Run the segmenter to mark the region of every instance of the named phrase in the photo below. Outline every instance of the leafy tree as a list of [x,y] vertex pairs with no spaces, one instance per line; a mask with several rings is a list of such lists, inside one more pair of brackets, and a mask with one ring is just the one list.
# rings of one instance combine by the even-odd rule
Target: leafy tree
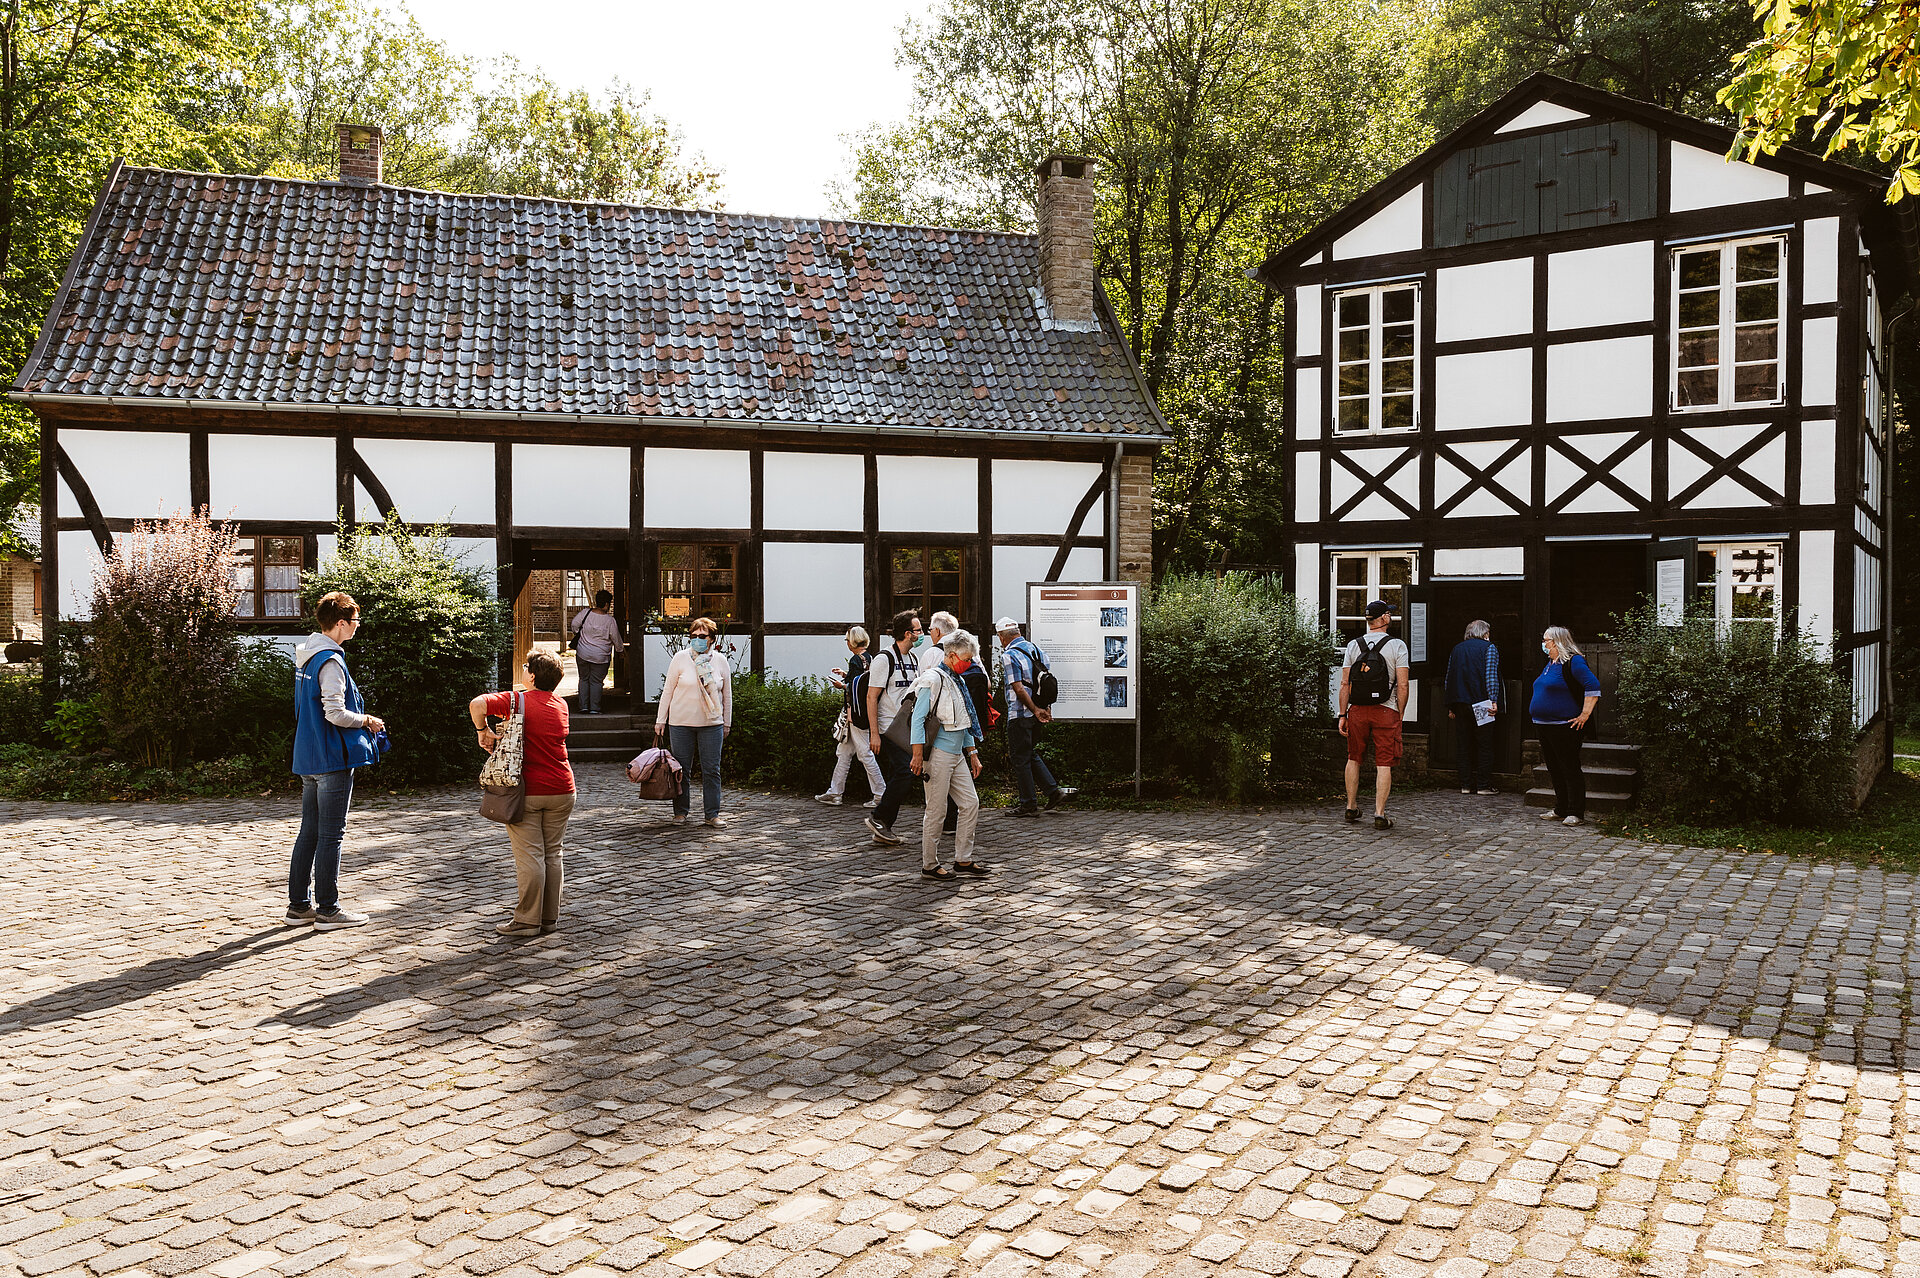
[[1754,15],[1764,19],[1764,31],[1736,56],[1737,74],[1719,98],[1738,118],[1741,130],[1735,149],[1751,157],[1770,154],[1808,130],[1830,157],[1859,161],[1867,157],[1894,168],[1887,195],[1889,204],[1920,191],[1920,5],[1875,3],[1862,0],[1754,0]]

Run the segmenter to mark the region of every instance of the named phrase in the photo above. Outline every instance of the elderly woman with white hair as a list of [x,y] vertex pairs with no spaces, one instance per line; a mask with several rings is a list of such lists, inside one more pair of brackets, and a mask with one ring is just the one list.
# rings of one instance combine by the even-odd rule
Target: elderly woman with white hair
[[1498,651],[1490,640],[1491,626],[1482,619],[1469,622],[1462,641],[1453,648],[1447,664],[1443,693],[1449,716],[1454,726],[1458,780],[1461,794],[1497,795],[1493,782],[1495,719],[1502,710]]
[[1533,685],[1530,715],[1536,727],[1556,794],[1556,804],[1542,819],[1557,820],[1572,827],[1585,822],[1586,791],[1581,755],[1587,726],[1601,694],[1601,687],[1566,627],[1550,626],[1543,633],[1542,648],[1548,663]]
[[[974,841],[980,804],[974,782],[982,770],[978,750],[984,735],[984,721],[960,673],[978,655],[978,642],[967,631],[956,629],[941,639],[942,661],[921,672],[916,682],[910,740],[912,772],[926,780],[922,841],[922,876],[939,880],[953,880],[957,873],[983,877],[991,871],[975,857]],[[940,859],[941,819],[950,797],[958,808],[952,860]]]

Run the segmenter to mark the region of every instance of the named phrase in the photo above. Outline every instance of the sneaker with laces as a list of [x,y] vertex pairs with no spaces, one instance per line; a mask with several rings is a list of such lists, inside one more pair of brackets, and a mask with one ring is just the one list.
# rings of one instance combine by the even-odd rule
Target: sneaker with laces
[[510,919],[496,926],[496,932],[504,936],[513,937],[532,937],[540,935],[542,930],[539,925],[524,925]]
[[1058,786],[1049,796],[1044,806],[1046,810],[1051,811],[1056,809],[1061,804],[1078,796],[1079,792],[1076,787],[1068,786]]
[[864,824],[869,830],[874,842],[881,845],[894,846],[902,844],[903,840],[892,832],[890,828],[880,824],[875,818],[869,817],[864,819]]
[[289,926],[313,925],[316,920],[316,911],[310,904],[305,906],[289,906],[283,921]]
[[321,931],[355,927],[366,924],[370,920],[367,915],[349,911],[341,906],[330,912],[316,912],[314,919],[315,929]]
[[832,792],[826,792],[814,796],[816,802],[832,806],[841,806],[843,802],[843,795]]
[[864,809],[869,810],[877,809],[880,804],[880,799],[876,796],[860,806]]

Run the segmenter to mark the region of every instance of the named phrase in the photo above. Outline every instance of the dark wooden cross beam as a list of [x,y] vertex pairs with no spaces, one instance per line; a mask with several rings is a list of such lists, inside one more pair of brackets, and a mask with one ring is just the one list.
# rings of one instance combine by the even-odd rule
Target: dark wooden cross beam
[[1652,431],[1643,430],[1633,432],[1629,439],[1598,462],[1558,437],[1548,437],[1549,446],[1581,468],[1583,474],[1550,502],[1550,511],[1561,512],[1571,502],[1595,486],[1607,487],[1627,502],[1630,509],[1644,511],[1651,508],[1651,494],[1632,489],[1617,477],[1617,469],[1638,449],[1652,441]]
[[1066,564],[1085,519],[1094,503],[1109,484],[1112,461],[1108,460],[1077,505],[1067,528],[1060,542],[1045,578],[1046,582],[1057,582]]
[[370,466],[355,448],[351,453],[351,472],[364,488],[384,517],[389,519],[398,518],[396,505],[386,489]]
[[[96,541],[103,556],[110,555],[112,548],[112,538],[106,522],[89,486],[63,447],[55,445],[56,463],[60,476],[66,483],[79,506],[89,531]],[[53,501],[53,494],[44,494],[42,500]]]

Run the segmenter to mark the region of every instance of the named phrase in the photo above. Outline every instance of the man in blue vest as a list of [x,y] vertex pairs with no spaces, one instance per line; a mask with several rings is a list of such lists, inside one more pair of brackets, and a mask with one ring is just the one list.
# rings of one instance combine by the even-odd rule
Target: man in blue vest
[[340,856],[355,769],[379,760],[374,734],[384,731],[384,721],[365,712],[362,696],[347,669],[342,645],[356,634],[360,626],[359,607],[350,595],[336,591],[322,597],[316,610],[320,631],[297,645],[294,698],[297,719],[291,770],[302,779],[302,819],[290,859],[288,924],[327,930],[364,925],[368,917],[340,907],[337,881]]

